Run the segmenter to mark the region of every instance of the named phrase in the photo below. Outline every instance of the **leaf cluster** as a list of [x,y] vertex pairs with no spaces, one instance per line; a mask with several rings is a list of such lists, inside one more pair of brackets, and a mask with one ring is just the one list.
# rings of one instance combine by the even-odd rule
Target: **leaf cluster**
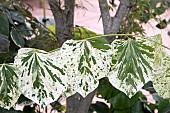
[[18,49],[24,47],[32,47],[45,49],[44,46],[44,45],[48,46],[46,48],[46,50],[50,50],[55,48],[57,47],[51,44],[52,43],[56,42],[56,39],[48,34],[50,34],[50,31],[37,20],[30,12],[31,7],[27,6],[21,2],[15,2],[12,0],[10,0],[0,4],[0,26],[1,24],[0,33],[0,61],[1,63],[6,62],[13,62],[13,59],[16,54]]
[[154,19],[157,23],[156,27],[160,29],[164,29],[167,25],[167,21],[164,19],[160,19],[160,15],[161,15],[170,7],[170,3],[168,1],[158,0],[130,0],[130,4],[129,9],[125,18],[122,23],[120,27],[119,33],[122,34],[131,33],[140,34],[144,35],[144,29],[143,29],[141,24],[143,23],[147,23],[149,20]]

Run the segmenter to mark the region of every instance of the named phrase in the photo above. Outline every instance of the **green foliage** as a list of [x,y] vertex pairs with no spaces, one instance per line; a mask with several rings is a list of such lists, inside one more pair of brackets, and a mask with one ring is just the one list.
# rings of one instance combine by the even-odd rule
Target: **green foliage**
[[[23,2],[15,2],[12,0],[8,1],[7,1],[2,4],[0,4],[0,26],[1,24],[0,33],[0,56],[4,56],[0,58],[0,63],[7,62],[13,62],[14,57],[17,52],[18,49],[26,46],[44,49],[46,48],[41,48],[45,46],[39,46],[41,45],[39,42],[39,45],[34,43],[38,43],[37,39],[49,39],[53,38],[49,35],[49,31],[43,27],[39,21],[34,17],[32,15],[29,11],[29,7],[24,6],[22,3]],[[54,49],[57,47],[54,47],[52,48],[50,44],[49,46],[50,41],[46,46],[48,51],[50,48]]]
[[8,110],[5,109],[0,107],[0,113],[24,113],[21,111],[12,109]]
[[96,103],[92,104],[91,105],[89,109],[88,113],[95,113],[93,112],[102,113],[109,113],[109,109],[108,105],[107,105],[103,102],[101,102],[97,101]]
[[[96,33],[85,28],[84,27],[76,26],[74,29],[73,34],[73,38],[74,40],[78,40],[85,39],[90,37],[97,36],[97,34]],[[47,28],[52,32],[55,34],[55,26],[48,26]],[[54,36],[52,34],[49,35]]]
[[[151,106],[149,106],[146,98],[144,98],[145,96],[140,92],[139,92],[134,96],[131,98],[130,98],[122,92],[114,87],[113,86],[109,81],[108,78],[101,78],[100,81],[99,85],[97,89],[97,95],[99,95],[107,101],[107,102],[112,105],[108,108],[106,109],[109,109],[109,112],[106,113],[110,113],[140,113],[144,113],[148,112],[151,113],[149,111],[153,110],[158,107],[156,106],[151,107],[154,108],[152,109],[149,107]],[[107,105],[103,105],[103,107],[105,106]],[[102,106],[101,104],[100,106]]]
[[25,43],[24,39],[23,38],[20,33],[21,32],[19,32],[14,28],[12,28],[11,33],[11,37],[15,44],[21,48],[22,47],[24,47]]
[[154,19],[154,20],[159,23],[155,26],[160,29],[164,29],[167,25],[167,24],[166,20],[162,20],[159,18],[157,17],[159,16],[165,12],[170,6],[170,3],[168,1],[160,0],[130,0],[131,3],[130,4],[129,10],[127,14],[126,19],[124,19],[121,25],[119,32],[120,34],[133,33],[140,34],[144,35],[144,30],[141,25],[141,23],[147,23],[149,20]]
[[98,35],[96,33],[89,30],[85,28],[81,27],[75,27],[74,29],[74,33],[73,36],[74,34],[74,39],[77,40],[84,39]]
[[97,90],[98,91],[98,95],[99,94],[105,99],[111,103],[113,108],[116,109],[125,109],[130,107],[138,100],[139,96],[139,94],[137,94],[130,99],[127,95],[122,92],[114,87],[112,85],[107,78],[104,78],[100,80],[100,83]]

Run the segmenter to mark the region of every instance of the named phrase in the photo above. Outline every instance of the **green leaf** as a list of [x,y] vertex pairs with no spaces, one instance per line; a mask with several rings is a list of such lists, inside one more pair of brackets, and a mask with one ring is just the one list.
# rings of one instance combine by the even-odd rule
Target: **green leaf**
[[78,40],[83,39],[84,39],[98,35],[96,33],[87,29],[76,25],[76,27],[74,29],[74,39]]
[[157,28],[162,29],[166,28],[167,26],[167,21],[165,19],[161,21],[156,25]]
[[93,39],[88,39],[88,40],[94,48],[96,48],[102,50],[107,50],[111,49],[110,45],[109,45],[108,41],[107,41],[103,38],[91,38]]
[[159,113],[169,113],[170,109],[170,104],[169,100],[162,99],[159,104],[158,109]]
[[113,113],[145,113],[141,110],[143,110],[142,102],[138,100],[138,101],[135,102],[131,107],[124,109],[115,109]]
[[109,113],[109,107],[106,103],[97,101],[96,103],[92,104],[91,105],[89,109],[91,112],[87,112],[90,113],[95,113],[93,112],[100,113]]
[[102,78],[104,79],[100,79],[100,81],[99,85],[97,89],[99,95],[100,95],[105,99],[111,103],[113,108],[116,109],[125,109],[130,107],[138,100],[139,94],[139,93],[134,96],[130,99],[129,97],[119,90],[112,86],[112,85],[107,78]]
[[[101,51],[100,49],[96,48],[93,47],[91,43],[87,40],[78,41],[72,40],[67,40],[63,45],[61,49],[61,60],[65,68],[66,72],[69,76],[70,89],[70,93],[73,94],[76,92],[80,93],[83,97],[84,97],[91,92],[97,88],[99,82],[97,81],[101,78],[107,76],[108,73],[110,68],[111,58],[111,49],[109,50]],[[100,42],[100,39],[97,41]]]
[[1,24],[0,30],[0,34],[7,36],[6,37],[6,39],[8,39],[9,33],[9,26],[8,17],[7,17],[5,13],[4,15],[4,13],[0,11],[0,26]]
[[170,100],[170,92],[169,87],[170,89],[170,82],[169,84],[170,78],[170,64],[169,66],[170,62],[170,56],[165,53],[162,51],[163,52],[162,55],[163,55],[161,59],[163,60],[160,62],[160,66],[156,72],[155,71],[155,76],[153,81],[153,85],[155,89],[159,96],[160,95],[162,97]]
[[11,11],[10,10],[10,15],[12,19],[13,20],[19,23],[25,23],[25,19],[23,15],[21,15],[21,13],[19,11],[15,10]]
[[123,109],[131,107],[138,99],[139,95],[137,94],[131,98],[127,97],[124,93],[120,92],[120,93],[114,96],[110,99],[109,100],[110,103],[112,104],[113,108],[118,109]]
[[61,93],[65,91],[68,83],[67,82],[67,77],[65,73],[54,60],[55,58],[46,52],[42,50],[33,49],[29,48],[24,48],[19,50],[17,55],[15,59],[15,63],[18,67],[19,69],[22,73],[20,78],[19,79],[19,86],[21,91],[25,96],[41,106],[42,107],[58,99],[58,98],[61,94]]
[[0,34],[0,53],[7,53],[9,51],[10,41],[9,41],[7,36]]
[[8,110],[0,107],[0,113],[24,113],[22,111],[18,110],[10,109]]
[[14,42],[17,46],[21,48],[22,47],[24,47],[25,42],[22,35],[19,33],[21,32],[19,32],[14,28],[12,28],[11,33],[11,37]]
[[155,51],[154,60],[154,64],[153,69],[154,67],[154,73],[153,86],[158,94],[160,96],[164,98],[169,99],[170,97],[170,92],[169,88],[170,86],[169,82],[170,78],[170,56],[165,52],[165,48],[160,44],[164,44],[162,43],[162,39],[161,35],[157,35],[157,36],[151,38],[151,40],[153,40],[155,41],[151,44],[156,48]]
[[147,40],[143,39],[139,39],[137,40],[117,40],[113,41],[112,45],[113,51],[113,56],[114,60],[116,57],[117,61],[116,64],[113,64],[112,71],[111,71],[109,76],[109,80],[113,86],[117,88],[123,92],[130,97],[131,97],[143,87],[145,83],[146,83],[151,80],[152,80],[152,64],[154,57],[154,49],[153,47],[148,45],[147,42]]
[[97,89],[98,94],[101,95],[102,95],[103,98],[107,100],[108,100],[116,95],[120,93],[120,91],[114,87],[112,85],[109,81],[108,78],[103,78],[99,80],[99,85]]
[[23,24],[18,24],[16,27],[17,30],[20,31],[21,34],[25,36],[30,37],[31,35],[30,30],[25,23]]
[[0,106],[8,109],[14,105],[17,101],[17,100],[19,97],[19,91],[17,82],[19,73],[17,70],[16,66],[12,64],[0,64]]
[[4,6],[9,7],[12,2],[14,2],[14,0],[9,0],[5,1],[1,4]]

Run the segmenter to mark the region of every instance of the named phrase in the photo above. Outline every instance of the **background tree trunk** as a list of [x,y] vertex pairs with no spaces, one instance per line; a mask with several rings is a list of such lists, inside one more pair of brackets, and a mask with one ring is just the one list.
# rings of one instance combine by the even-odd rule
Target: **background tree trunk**
[[55,22],[56,34],[57,39],[58,43],[57,43],[59,47],[67,40],[70,39],[72,39],[73,36],[72,35],[74,28],[74,10],[75,0],[64,0],[64,4],[62,4],[60,0],[48,0],[49,4],[53,14]]
[[[116,34],[119,30],[121,24],[123,20],[126,15],[127,12],[130,5],[130,0],[120,0],[120,3],[117,11],[114,17],[111,17],[109,12],[110,8],[109,10],[109,4],[108,6],[107,0],[98,0],[99,2],[99,3],[101,14],[103,24],[104,34]],[[114,39],[114,37],[106,37],[106,39],[110,44]]]
[[91,104],[92,100],[96,93],[96,90],[94,91],[89,94],[84,98],[78,93],[75,94],[67,98],[67,108],[66,113],[88,113],[89,108]]

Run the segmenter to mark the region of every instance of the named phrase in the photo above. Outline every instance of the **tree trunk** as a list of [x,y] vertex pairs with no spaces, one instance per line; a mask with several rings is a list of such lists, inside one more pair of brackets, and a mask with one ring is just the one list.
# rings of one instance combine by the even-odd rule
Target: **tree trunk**
[[64,42],[69,39],[72,39],[74,26],[74,10],[75,0],[64,0],[64,5],[63,7],[60,0],[48,0],[50,7],[52,11],[54,17],[55,23],[57,42],[58,46],[61,47]]
[[[126,15],[127,12],[130,5],[130,0],[120,0],[120,3],[117,11],[114,17],[111,17],[109,11],[109,6],[107,2],[107,0],[98,0],[99,2],[99,3],[101,14],[102,19],[103,23],[104,34],[116,34],[119,30],[121,24],[123,20]],[[106,39],[110,44],[114,39],[114,37],[106,37]]]
[[92,100],[96,93],[96,90],[94,91],[89,94],[84,98],[78,93],[75,94],[67,98],[67,108],[66,113],[88,113],[89,108],[91,104]]

